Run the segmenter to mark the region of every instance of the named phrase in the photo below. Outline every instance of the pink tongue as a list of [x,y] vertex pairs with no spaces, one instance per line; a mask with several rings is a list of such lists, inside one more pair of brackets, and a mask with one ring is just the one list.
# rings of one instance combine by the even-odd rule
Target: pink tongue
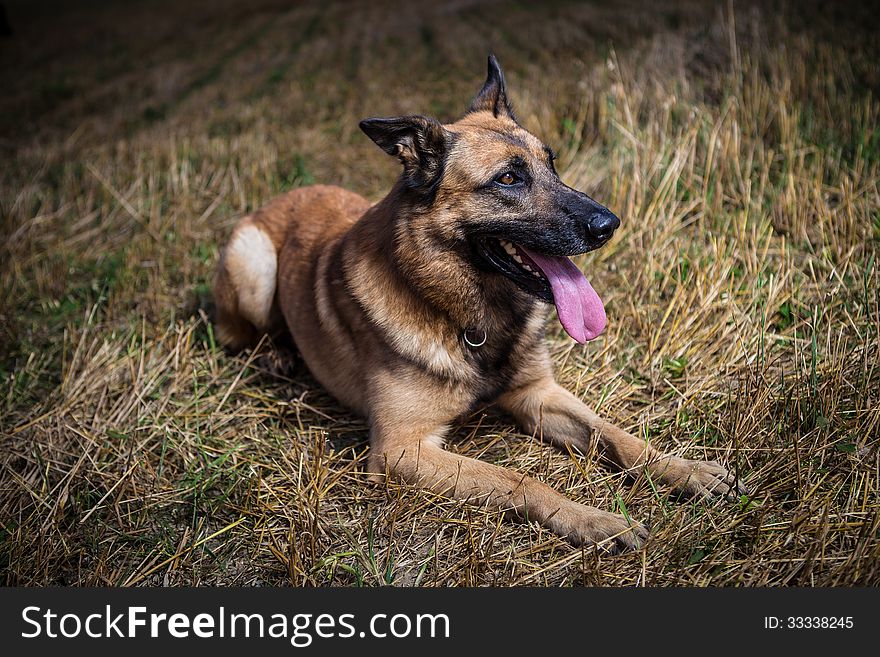
[[568,334],[575,340],[580,343],[595,339],[604,330],[606,323],[606,315],[602,301],[581,271],[568,258],[541,255],[517,245],[538,265],[550,283],[559,320]]

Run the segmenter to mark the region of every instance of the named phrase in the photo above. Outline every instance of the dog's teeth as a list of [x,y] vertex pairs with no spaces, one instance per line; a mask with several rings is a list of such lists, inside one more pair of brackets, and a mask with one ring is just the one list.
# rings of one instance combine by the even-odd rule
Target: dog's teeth
[[520,256],[518,255],[513,255],[513,259],[517,262],[522,264],[522,260]]
[[531,272],[533,271],[531,267],[527,264],[523,263],[523,268],[527,271]]
[[511,243],[506,241],[502,241],[502,245],[507,253],[511,255],[515,255],[516,251],[514,247]]

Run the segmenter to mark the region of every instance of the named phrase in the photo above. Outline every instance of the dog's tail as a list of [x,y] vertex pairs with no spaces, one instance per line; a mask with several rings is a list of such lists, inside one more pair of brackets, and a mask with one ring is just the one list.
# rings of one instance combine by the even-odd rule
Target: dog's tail
[[282,320],[276,301],[278,257],[285,231],[268,217],[262,217],[258,213],[243,218],[235,227],[228,243],[222,252],[213,285],[216,334],[220,342],[230,349],[237,350],[256,344],[262,334],[275,332]]

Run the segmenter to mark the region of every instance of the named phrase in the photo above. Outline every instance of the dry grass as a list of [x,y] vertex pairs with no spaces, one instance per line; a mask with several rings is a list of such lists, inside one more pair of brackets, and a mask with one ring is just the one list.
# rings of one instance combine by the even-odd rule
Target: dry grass
[[[809,23],[739,4],[722,11],[689,2],[603,7],[557,3],[537,9],[481,1],[392,11],[375,3],[214,2],[209,16],[199,3],[157,1],[138,4],[96,2],[40,20],[29,5],[8,4],[17,39],[1,43],[0,291],[0,560],[7,585],[81,584],[454,585],[850,585],[880,583],[880,262],[880,115],[878,53],[864,13],[839,21],[814,7]],[[590,454],[563,454],[517,433],[490,408],[462,421],[450,449],[527,472],[585,503],[628,512],[653,528],[645,551],[617,557],[576,549],[541,528],[402,486],[370,484],[363,475],[366,429],[299,368],[283,376],[274,373],[272,346],[234,356],[217,349],[208,320],[208,283],[220,242],[237,217],[291,186],[316,181],[341,184],[378,199],[396,170],[356,129],[358,118],[419,111],[453,119],[478,87],[490,47],[505,65],[520,119],[559,151],[564,180],[609,204],[625,221],[611,244],[582,263],[607,303],[610,329],[593,344],[577,347],[553,324],[550,337],[560,381],[607,416],[667,450],[734,464],[753,492],[738,503],[679,502],[647,480],[631,481]]]

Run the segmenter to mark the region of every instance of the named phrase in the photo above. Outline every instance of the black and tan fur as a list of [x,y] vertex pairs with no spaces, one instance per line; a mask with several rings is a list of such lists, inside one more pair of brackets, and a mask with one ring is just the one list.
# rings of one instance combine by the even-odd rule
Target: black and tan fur
[[[478,405],[493,402],[511,414],[526,433],[586,452],[592,439],[622,468],[633,471],[647,469],[654,479],[691,495],[732,494],[737,485],[721,464],[663,455],[639,439],[605,421],[555,382],[544,337],[548,292],[499,266],[496,241],[500,237],[558,257],[601,247],[619,223],[610,212],[585,195],[565,186],[556,174],[549,149],[516,122],[507,99],[502,72],[491,56],[487,81],[463,119],[448,125],[420,116],[365,120],[360,127],[383,149],[401,160],[404,172],[389,194],[373,207],[362,197],[338,187],[314,186],[293,190],[239,221],[223,253],[214,284],[217,332],[223,344],[236,349],[254,344],[262,333],[288,329],[311,372],[335,397],[368,420],[370,428],[369,470],[379,478],[387,474],[458,498],[510,511],[541,523],[577,544],[601,544],[616,548],[638,548],[648,536],[644,528],[618,515],[576,503],[540,482],[514,471],[444,451],[444,437],[453,421]],[[468,335],[487,338],[480,347],[469,346],[464,337]]]

